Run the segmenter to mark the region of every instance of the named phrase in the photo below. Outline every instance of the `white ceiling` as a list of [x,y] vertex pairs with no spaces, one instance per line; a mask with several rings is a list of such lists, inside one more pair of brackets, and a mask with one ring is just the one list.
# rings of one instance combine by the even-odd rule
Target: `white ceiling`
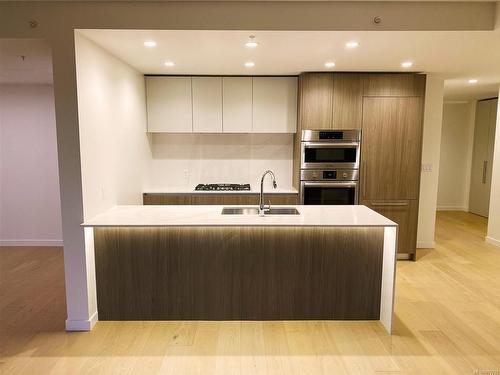
[[[458,100],[496,96],[500,79],[500,30],[490,31],[298,31],[213,31],[123,30],[80,30],[83,34],[141,72],[147,74],[271,75],[297,74],[304,71],[325,71],[324,62],[332,60],[337,64],[333,71],[405,71],[400,65],[402,61],[411,60],[415,63],[411,70],[442,75],[446,80],[445,87],[447,100]],[[260,45],[252,50],[243,45],[253,33]],[[360,44],[356,50],[345,49],[345,42],[356,39]],[[152,39],[157,42],[156,48],[144,48],[143,41]],[[246,61],[254,61],[256,67],[249,69],[243,66]],[[467,83],[468,78],[476,78],[480,81],[475,86]],[[175,61],[175,67],[164,67],[164,61]]]
[[0,39],[0,83],[6,83],[23,84],[27,83],[42,84],[49,84],[53,83],[52,68],[51,50],[49,45],[46,41],[37,39]]

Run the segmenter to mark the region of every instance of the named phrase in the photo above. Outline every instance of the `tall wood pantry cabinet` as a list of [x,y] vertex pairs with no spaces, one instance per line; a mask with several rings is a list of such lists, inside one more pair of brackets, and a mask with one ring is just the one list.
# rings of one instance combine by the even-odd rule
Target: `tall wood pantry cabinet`
[[[301,129],[345,129],[362,128],[360,188],[360,204],[364,204],[399,224],[398,252],[411,259],[415,259],[421,165],[422,133],[426,75],[410,73],[303,73],[299,79],[299,115],[298,130],[295,142],[295,171],[301,169],[298,164]],[[298,171],[294,179],[298,187]]]

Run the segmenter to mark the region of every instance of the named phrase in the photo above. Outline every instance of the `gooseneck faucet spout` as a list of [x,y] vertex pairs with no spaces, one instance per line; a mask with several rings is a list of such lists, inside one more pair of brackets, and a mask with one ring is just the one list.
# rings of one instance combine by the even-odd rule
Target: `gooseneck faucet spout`
[[266,170],[263,175],[261,179],[260,193],[259,204],[259,214],[263,214],[265,209],[270,209],[270,204],[266,206],[264,203],[264,192],[263,194],[264,186],[264,180],[266,176],[266,175],[270,174],[272,178],[272,184],[274,189],[278,188],[277,187],[276,179],[274,173],[270,170]]

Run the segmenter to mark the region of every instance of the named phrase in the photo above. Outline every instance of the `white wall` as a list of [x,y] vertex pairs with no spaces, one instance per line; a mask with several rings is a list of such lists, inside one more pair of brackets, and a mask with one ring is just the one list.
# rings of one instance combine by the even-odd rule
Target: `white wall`
[[292,184],[293,156],[293,134],[169,134],[159,133],[152,136],[152,151],[153,157],[150,180],[146,191],[158,191],[175,189],[184,190],[193,190],[195,185],[199,183],[250,183],[253,189],[258,189],[261,177],[266,168],[275,171],[279,189],[290,189]]
[[52,85],[0,85],[0,245],[62,246],[61,210],[60,205],[55,112],[53,89]]
[[148,137],[146,131],[146,114],[145,83],[143,75],[98,46],[80,34],[76,32],[76,64],[78,88],[78,105],[80,137],[84,219],[89,218],[117,204],[142,204],[143,185],[148,173],[148,164],[151,157]]
[[437,76],[428,75],[426,85],[422,155],[422,165],[431,165],[431,171],[422,171],[421,176],[417,238],[417,248],[435,248],[435,227],[437,200],[439,169],[443,104],[444,80]]
[[443,121],[441,137],[441,145],[439,171],[439,177],[437,210],[453,210],[468,211],[469,202],[470,180],[472,157],[474,131],[475,109],[475,101],[469,102],[445,102],[443,109]]
[[[492,177],[489,212],[488,223],[488,227],[486,241],[492,244],[500,247],[500,106],[498,106],[496,129],[492,170]],[[500,96],[500,89],[499,91],[499,98]]]

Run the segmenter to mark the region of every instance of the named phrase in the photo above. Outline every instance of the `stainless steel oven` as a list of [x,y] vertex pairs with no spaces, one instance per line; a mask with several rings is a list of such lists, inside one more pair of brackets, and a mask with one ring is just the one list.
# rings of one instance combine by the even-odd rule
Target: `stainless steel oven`
[[301,204],[308,205],[353,205],[358,204],[359,186],[358,176],[360,175],[358,170],[301,170],[301,181],[300,194]]
[[302,132],[301,145],[301,169],[308,169],[333,168],[338,169],[342,168],[347,169],[359,169],[360,151],[361,131],[356,129],[352,130],[305,130]]

